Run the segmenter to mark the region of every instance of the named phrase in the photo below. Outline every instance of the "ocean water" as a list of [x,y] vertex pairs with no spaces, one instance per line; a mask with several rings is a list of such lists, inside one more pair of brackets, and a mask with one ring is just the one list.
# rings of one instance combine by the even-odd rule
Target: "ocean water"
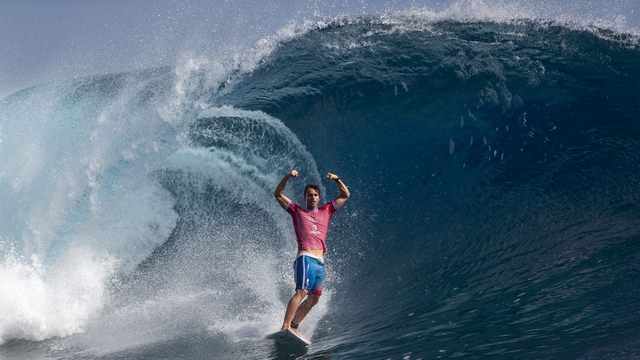
[[[34,86],[0,100],[0,357],[11,359],[259,359],[282,358],[329,359],[640,359],[640,121],[640,37],[632,32],[558,20],[487,16],[483,19],[409,11],[398,13],[341,17],[289,26],[244,52],[226,59],[185,58],[175,66],[85,78]],[[299,203],[306,182],[322,183],[322,197],[328,202],[338,195],[334,183],[321,180],[327,171],[339,174],[353,194],[345,206],[334,215],[327,240],[328,281],[322,299],[299,329],[314,341],[308,349],[281,348],[263,337],[279,328],[286,304],[293,292],[291,265],[297,249],[290,219],[273,198],[273,189],[285,173],[295,167],[302,176],[289,182],[286,194]]]

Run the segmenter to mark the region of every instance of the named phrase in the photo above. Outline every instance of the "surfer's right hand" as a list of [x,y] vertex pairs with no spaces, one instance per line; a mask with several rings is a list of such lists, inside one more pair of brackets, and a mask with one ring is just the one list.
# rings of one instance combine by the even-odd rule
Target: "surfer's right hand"
[[298,175],[298,173],[295,169],[286,174],[289,178],[293,177],[297,177]]

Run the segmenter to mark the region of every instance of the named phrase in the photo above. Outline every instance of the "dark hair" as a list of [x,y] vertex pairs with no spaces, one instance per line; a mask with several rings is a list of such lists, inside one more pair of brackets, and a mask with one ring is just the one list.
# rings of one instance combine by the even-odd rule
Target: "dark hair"
[[316,190],[320,195],[320,189],[318,185],[314,184],[307,184],[305,188],[303,193],[303,197],[306,197],[306,193],[308,189],[312,189]]

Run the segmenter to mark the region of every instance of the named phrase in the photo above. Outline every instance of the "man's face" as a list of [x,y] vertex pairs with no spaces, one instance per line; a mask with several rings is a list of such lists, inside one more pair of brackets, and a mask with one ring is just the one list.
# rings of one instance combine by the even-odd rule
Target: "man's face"
[[305,198],[307,206],[307,209],[314,209],[317,207],[319,200],[319,193],[314,189],[307,189],[306,193],[305,194]]

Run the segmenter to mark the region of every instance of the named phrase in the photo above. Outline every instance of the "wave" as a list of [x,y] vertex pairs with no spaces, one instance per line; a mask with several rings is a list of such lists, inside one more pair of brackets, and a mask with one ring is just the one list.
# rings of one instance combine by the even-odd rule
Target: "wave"
[[[288,194],[300,194],[306,182],[320,182],[323,171],[338,172],[350,188],[352,199],[334,218],[328,241],[329,291],[306,324],[321,350],[338,357],[427,356],[485,357],[508,353],[521,358],[634,355],[635,307],[638,257],[638,136],[636,87],[639,81],[638,35],[629,32],[554,20],[538,20],[455,10],[442,14],[421,11],[330,19],[288,27],[237,58],[219,61],[189,57],[175,67],[96,77],[28,89],[0,100],[0,198],[5,206],[0,221],[3,256],[1,309],[16,309],[0,323],[0,340],[64,338],[56,343],[98,356],[113,354],[156,354],[166,344],[180,343],[185,350],[204,337],[228,358],[246,351],[261,358],[270,352],[248,343],[277,328],[290,292],[290,264],[296,249],[290,221],[271,196],[283,173],[296,167],[302,176],[288,186]],[[321,190],[325,200],[338,194],[332,184]],[[39,290],[38,301],[26,301],[23,294]]]

